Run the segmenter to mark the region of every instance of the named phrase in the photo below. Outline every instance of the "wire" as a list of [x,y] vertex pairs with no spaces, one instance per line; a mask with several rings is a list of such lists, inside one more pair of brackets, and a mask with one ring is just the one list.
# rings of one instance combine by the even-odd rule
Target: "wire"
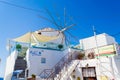
[[12,6],[24,9],[33,11],[38,12],[44,12],[36,9],[35,9],[22,6],[11,3],[4,1],[2,1],[0,0],[0,3],[6,4]]

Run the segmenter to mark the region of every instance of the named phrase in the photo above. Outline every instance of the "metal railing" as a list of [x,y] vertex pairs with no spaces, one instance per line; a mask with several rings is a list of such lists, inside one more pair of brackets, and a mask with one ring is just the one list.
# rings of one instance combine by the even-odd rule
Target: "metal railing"
[[58,75],[56,74],[60,74],[61,70],[65,67],[67,68],[70,63],[72,60],[72,53],[69,53],[63,57],[52,69],[45,69],[41,72],[39,76],[45,80],[54,80],[54,78]]

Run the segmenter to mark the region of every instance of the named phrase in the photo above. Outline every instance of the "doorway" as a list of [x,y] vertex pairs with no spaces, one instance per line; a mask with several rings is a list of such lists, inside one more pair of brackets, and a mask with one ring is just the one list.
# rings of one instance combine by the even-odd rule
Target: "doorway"
[[96,76],[96,72],[95,67],[83,67],[82,70],[83,80],[97,80]]

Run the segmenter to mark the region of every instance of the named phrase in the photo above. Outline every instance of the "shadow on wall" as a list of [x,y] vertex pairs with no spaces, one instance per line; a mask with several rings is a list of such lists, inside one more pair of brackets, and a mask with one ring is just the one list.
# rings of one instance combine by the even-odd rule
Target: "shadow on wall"
[[113,61],[113,65],[114,64],[116,65],[112,67],[116,67],[115,72],[116,75],[117,73],[116,77],[117,75],[120,79],[120,68],[119,70],[120,66],[120,55],[116,56],[115,56]]

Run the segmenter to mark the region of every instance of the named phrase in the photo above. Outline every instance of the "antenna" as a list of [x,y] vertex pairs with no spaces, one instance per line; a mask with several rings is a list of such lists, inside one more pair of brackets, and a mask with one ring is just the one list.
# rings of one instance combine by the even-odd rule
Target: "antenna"
[[[100,56],[98,46],[96,33],[95,27],[93,25],[93,29],[95,40],[97,53],[98,55],[97,54],[98,61],[97,59],[98,69],[100,69],[100,64],[101,66],[100,62],[100,58],[99,60]],[[99,74],[100,76],[101,72],[101,70]],[[95,56],[96,56],[96,55],[95,54]]]
[[98,59],[100,57],[99,52],[97,39],[95,27],[93,25],[93,30],[95,39],[96,49],[97,49]]

